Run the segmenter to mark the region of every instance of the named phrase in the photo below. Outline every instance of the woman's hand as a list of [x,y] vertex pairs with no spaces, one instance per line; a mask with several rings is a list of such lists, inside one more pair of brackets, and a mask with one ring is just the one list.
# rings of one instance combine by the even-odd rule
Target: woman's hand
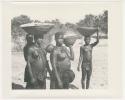
[[67,53],[70,59],[70,60],[74,60],[74,56],[73,45],[68,45],[68,46],[70,50],[70,54]]

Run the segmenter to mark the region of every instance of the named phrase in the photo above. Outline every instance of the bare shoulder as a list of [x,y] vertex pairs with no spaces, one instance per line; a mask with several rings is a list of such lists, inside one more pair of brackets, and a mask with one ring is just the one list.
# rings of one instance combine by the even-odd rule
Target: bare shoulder
[[27,48],[26,44],[23,49],[24,53],[25,52]]
[[30,53],[34,52],[34,46],[32,46],[28,48],[28,53]]

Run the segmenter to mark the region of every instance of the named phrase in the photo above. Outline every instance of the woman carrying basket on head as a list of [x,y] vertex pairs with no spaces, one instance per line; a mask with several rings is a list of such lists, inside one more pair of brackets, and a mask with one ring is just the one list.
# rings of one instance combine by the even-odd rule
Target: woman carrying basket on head
[[27,61],[26,59],[27,63],[27,69],[28,79],[26,88],[29,89],[46,89],[46,79],[47,71],[46,66],[47,64],[46,53],[44,49],[45,48],[41,48],[40,43],[42,40],[43,39],[39,36],[35,36],[37,35],[33,36],[35,37],[35,43],[31,46],[28,48],[27,53]]
[[69,60],[74,60],[74,54],[73,50],[72,45],[69,45],[70,53],[64,45],[63,47],[63,43],[64,37],[63,33],[59,32],[55,34],[55,37],[56,45],[51,53],[50,58],[52,66],[52,70],[51,83],[50,85],[51,89],[68,89],[69,87],[69,83],[72,82],[75,76],[74,72],[71,69],[71,61]]

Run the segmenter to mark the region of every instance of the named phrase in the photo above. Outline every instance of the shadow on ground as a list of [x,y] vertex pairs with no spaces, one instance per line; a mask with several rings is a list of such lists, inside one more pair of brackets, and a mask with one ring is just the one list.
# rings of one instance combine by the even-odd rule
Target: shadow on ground
[[75,84],[70,84],[69,87],[71,89],[80,89],[74,85]]
[[22,85],[14,83],[12,83],[12,89],[25,89]]
[[[14,83],[12,83],[12,89],[25,89],[22,85]],[[79,89],[79,88],[72,84],[70,84],[69,87],[71,89]]]

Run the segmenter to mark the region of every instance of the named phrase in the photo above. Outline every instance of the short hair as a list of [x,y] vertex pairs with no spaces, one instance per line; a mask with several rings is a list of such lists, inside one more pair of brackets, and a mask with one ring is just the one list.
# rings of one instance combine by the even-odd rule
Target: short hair
[[91,36],[85,36],[84,39],[89,38],[91,38]]
[[61,36],[64,37],[64,33],[62,32],[57,32],[55,35],[55,39],[57,39]]
[[33,35],[31,34],[27,34],[26,36],[26,40],[30,39],[28,38],[33,38]]

